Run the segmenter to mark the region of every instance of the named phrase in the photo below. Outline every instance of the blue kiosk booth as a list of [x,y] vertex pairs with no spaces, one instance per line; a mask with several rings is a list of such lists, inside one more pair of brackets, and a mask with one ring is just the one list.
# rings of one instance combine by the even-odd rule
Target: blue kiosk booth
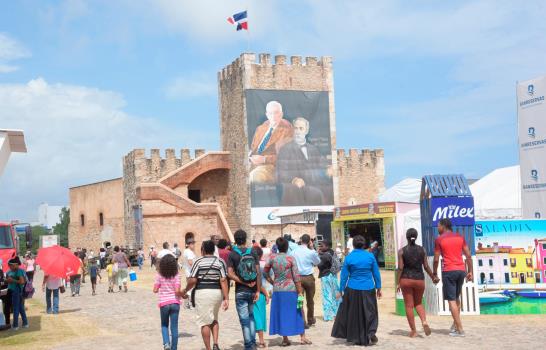
[[[420,197],[421,227],[423,245],[428,255],[428,262],[432,268],[435,240],[438,236],[438,222],[444,218],[449,218],[453,225],[453,231],[463,235],[471,251],[473,262],[476,267],[474,236],[474,200],[466,179],[463,175],[428,175],[423,177]],[[438,315],[450,315],[448,303],[443,298],[442,281],[435,286],[430,279],[426,277],[425,302],[425,308],[428,313]],[[462,314],[471,315],[479,315],[480,311],[477,285],[476,281],[471,281],[464,284],[461,298]],[[437,271],[441,278],[441,267]]]

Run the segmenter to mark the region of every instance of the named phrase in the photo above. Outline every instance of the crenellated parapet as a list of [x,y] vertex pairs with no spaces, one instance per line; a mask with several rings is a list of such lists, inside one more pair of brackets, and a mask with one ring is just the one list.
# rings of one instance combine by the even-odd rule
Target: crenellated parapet
[[319,57],[309,56],[308,57],[296,56],[275,55],[272,61],[270,53],[262,53],[258,55],[251,53],[243,53],[231,63],[218,72],[218,80],[221,86],[224,83],[228,84],[234,81],[242,81],[245,88],[250,89],[256,88],[263,89],[286,89],[314,91],[326,91],[331,90],[332,86],[331,82],[332,58],[328,56]]
[[124,158],[124,175],[128,175],[132,173],[139,183],[148,183],[155,182],[167,174],[175,170],[197,158],[205,154],[205,149],[196,149],[192,152],[188,148],[180,149],[178,158],[175,149],[170,148],[164,150],[164,154],[163,158],[160,149],[151,149],[148,155],[145,149],[135,149],[127,154]]
[[360,150],[356,149],[350,149],[347,151],[343,149],[337,149],[337,156],[338,166],[342,173],[342,169],[355,168],[366,168],[378,170],[378,175],[384,174],[384,149],[364,149]]
[[353,149],[346,150],[337,149],[337,173],[339,181],[339,205],[349,205],[357,203],[375,202],[378,196],[385,188],[384,182],[385,178],[384,153],[384,149],[376,149],[372,150],[366,149],[361,150]]

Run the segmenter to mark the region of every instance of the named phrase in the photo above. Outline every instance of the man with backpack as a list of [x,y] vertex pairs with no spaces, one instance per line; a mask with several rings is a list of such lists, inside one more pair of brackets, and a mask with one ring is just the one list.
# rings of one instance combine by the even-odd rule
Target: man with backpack
[[320,259],[312,244],[310,236],[308,234],[304,234],[301,238],[301,245],[293,252],[292,256],[295,258],[301,278],[301,283],[306,297],[307,313],[307,327],[314,325],[316,322],[314,315],[314,304],[315,286],[314,267],[320,263]]
[[244,350],[251,350],[256,348],[256,331],[253,310],[255,302],[259,299],[261,287],[261,278],[259,262],[259,258],[251,248],[247,246],[247,233],[243,230],[239,229],[234,234],[235,246],[230,254],[228,258],[228,275],[231,280],[235,281],[236,288],[235,293],[235,299],[236,307],[242,329],[244,341]]
[[336,297],[337,291],[339,287],[339,282],[337,276],[341,269],[341,262],[331,247],[331,241],[323,241],[319,243],[319,252],[320,262],[318,266],[319,272],[319,277],[321,280],[322,291],[323,311],[324,321],[329,321],[334,319],[337,313],[341,300]]

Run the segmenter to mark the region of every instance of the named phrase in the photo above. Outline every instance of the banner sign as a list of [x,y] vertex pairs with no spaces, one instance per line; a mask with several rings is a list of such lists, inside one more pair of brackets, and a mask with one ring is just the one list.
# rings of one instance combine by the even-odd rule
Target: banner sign
[[42,239],[41,246],[43,248],[50,247],[56,245],[58,245],[58,236],[56,235],[44,235],[42,236],[41,237],[41,241]]
[[522,215],[524,219],[535,219],[546,218],[546,105],[545,101],[546,89],[546,77],[542,77],[523,82],[517,83],[519,153],[520,158]]
[[386,203],[371,203],[351,206],[341,207],[335,207],[334,214],[335,218],[341,218],[350,216],[361,215],[387,214],[394,214],[396,211],[396,204],[393,202],[388,202]]
[[473,226],[475,221],[474,212],[474,202],[473,197],[435,197],[431,199],[431,204],[432,222],[433,226],[437,226],[440,220],[446,218],[450,219],[454,227],[455,226]]
[[329,98],[327,91],[310,91],[260,90],[249,89],[245,91],[246,102],[248,150],[247,162],[249,169],[249,187],[251,202],[251,225],[270,224],[278,224],[277,214],[288,213],[315,208],[321,210],[331,210],[334,203],[333,188],[332,145],[330,125]]

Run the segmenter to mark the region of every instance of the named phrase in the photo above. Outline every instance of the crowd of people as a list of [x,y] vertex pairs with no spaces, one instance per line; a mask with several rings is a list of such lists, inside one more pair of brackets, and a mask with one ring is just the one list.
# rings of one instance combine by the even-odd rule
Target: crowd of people
[[[195,251],[195,241],[191,238],[186,240],[184,250],[165,242],[160,251],[150,248],[151,267],[157,271],[152,291],[158,294],[163,344],[165,350],[176,350],[178,342],[178,322],[182,301],[186,309],[192,309],[206,349],[219,350],[219,311],[230,308],[230,288],[234,288],[234,305],[239,319],[245,350],[266,347],[265,334],[282,336],[281,346],[291,346],[291,337],[298,336],[300,344],[311,345],[311,341],[305,331],[316,324],[315,309],[316,275],[319,279],[324,322],[333,322],[331,336],[356,345],[373,345],[378,343],[377,331],[379,324],[378,298],[382,297],[382,285],[375,245],[358,234],[351,238],[352,249],[340,255],[329,241],[318,242],[305,233],[297,243],[288,234],[271,242],[264,239],[249,243],[246,231],[237,230],[232,243],[215,235],[201,243],[199,255]],[[439,236],[436,240],[433,267],[428,266],[426,249],[416,244],[418,233],[414,228],[406,232],[407,245],[398,252],[397,290],[403,294],[411,338],[418,335],[413,309],[420,318],[425,335],[430,335],[432,331],[427,321],[422,299],[425,287],[425,271],[434,284],[439,282],[438,272],[440,256],[443,256],[442,275],[444,299],[448,301],[453,318],[450,336],[465,337],[460,315],[460,296],[464,280],[472,280],[472,262],[469,249],[463,237],[453,232],[450,219],[442,219],[438,226]],[[77,273],[69,277],[72,297],[80,294],[80,286],[88,275],[92,286],[91,293],[95,296],[97,279],[102,279],[101,270],[105,270],[108,277],[108,292],[128,292],[127,281],[131,262],[126,251],[117,246],[112,249],[101,249],[98,256],[79,248],[75,253],[81,263]],[[9,261],[9,272],[0,271],[0,292],[7,286],[7,293],[1,294],[6,322],[10,325],[10,312],[13,316],[11,329],[18,330],[20,315],[24,329],[29,326],[24,304],[37,266],[32,255],[27,253],[23,262],[17,257]],[[59,295],[65,292],[67,280],[45,274],[42,284],[46,299],[46,313],[59,314]],[[136,254],[137,265],[141,268],[146,258],[142,248]]]

